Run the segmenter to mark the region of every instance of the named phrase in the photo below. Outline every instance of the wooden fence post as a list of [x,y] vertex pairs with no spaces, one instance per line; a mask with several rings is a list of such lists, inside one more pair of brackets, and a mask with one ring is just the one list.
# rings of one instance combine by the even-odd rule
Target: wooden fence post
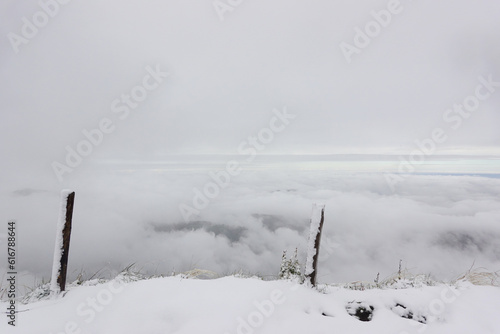
[[61,193],[61,206],[59,219],[57,227],[52,273],[51,284],[51,291],[54,293],[65,291],[67,268],[69,253],[70,240],[72,224],[72,220],[75,192],[68,190],[63,190]]
[[306,281],[314,287],[316,286],[317,271],[317,267],[319,256],[319,252],[321,236],[324,220],[325,204],[318,204],[314,203],[313,207],[311,219],[310,230],[307,253],[305,272]]

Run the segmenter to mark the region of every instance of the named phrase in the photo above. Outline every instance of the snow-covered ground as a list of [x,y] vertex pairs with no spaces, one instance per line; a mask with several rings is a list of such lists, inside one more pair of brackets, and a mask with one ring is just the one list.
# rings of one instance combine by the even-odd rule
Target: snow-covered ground
[[[14,329],[5,320],[0,322],[0,333],[47,334],[75,333],[86,334],[133,333],[150,334],[168,333],[189,334],[201,333],[234,334],[268,333],[273,334],[310,333],[433,334],[500,334],[500,322],[497,317],[500,307],[500,288],[488,286],[475,286],[463,280],[452,285],[420,286],[396,289],[397,285],[390,288],[359,291],[333,286],[320,286],[319,291],[290,281],[263,281],[257,278],[227,277],[209,280],[191,279],[181,276],[133,281],[120,274],[116,279],[98,284],[97,281],[85,282],[80,286],[72,286],[64,297],[48,298],[26,304],[18,304],[17,325]],[[5,310],[8,303],[0,303],[0,309]]]

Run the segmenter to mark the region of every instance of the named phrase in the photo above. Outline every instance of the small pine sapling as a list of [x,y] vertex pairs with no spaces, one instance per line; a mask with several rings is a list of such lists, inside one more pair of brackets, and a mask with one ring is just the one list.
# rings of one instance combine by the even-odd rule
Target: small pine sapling
[[298,253],[297,248],[292,258],[288,259],[286,250],[283,251],[282,258],[279,275],[279,279],[289,280],[289,279],[293,280],[297,280],[302,282],[302,276],[300,268],[300,264],[298,258]]

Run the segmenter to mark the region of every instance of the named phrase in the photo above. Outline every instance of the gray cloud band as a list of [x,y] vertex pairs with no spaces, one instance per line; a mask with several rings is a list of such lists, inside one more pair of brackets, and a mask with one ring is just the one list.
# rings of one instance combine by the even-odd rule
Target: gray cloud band
[[[225,170],[214,172],[208,172],[211,180],[204,185],[201,189],[197,188],[193,188],[194,196],[192,200],[192,206],[184,203],[179,205],[179,209],[182,216],[186,222],[199,215],[203,209],[207,208],[211,200],[215,199],[220,194],[221,190],[227,187],[231,182],[233,177],[238,176],[242,170],[240,161],[232,160],[227,162]],[[295,119],[296,115],[290,114],[284,106],[282,111],[275,109],[273,110],[274,116],[270,119],[268,127],[264,127],[255,135],[249,136],[246,140],[242,141],[238,147],[238,154],[247,156],[245,162],[253,162],[259,152],[264,150],[274,139],[276,134],[282,132],[290,124],[291,120]]]
[[[431,132],[429,137],[422,140],[415,140],[416,149],[411,152],[408,157],[399,157],[400,163],[398,167],[397,173],[385,173],[384,176],[387,183],[393,192],[395,191],[395,186],[404,180],[416,171],[416,167],[423,164],[428,156],[435,154],[439,145],[445,143],[449,137],[444,129],[440,127],[436,127]],[[448,124],[451,129],[456,130],[461,126],[464,120],[469,118],[473,112],[477,111],[480,106],[481,102],[487,100],[496,90],[500,86],[500,82],[493,81],[491,73],[487,78],[480,76],[477,80],[481,83],[475,87],[474,93],[464,98],[462,104],[456,104],[451,108],[445,110],[442,117],[444,122]]]

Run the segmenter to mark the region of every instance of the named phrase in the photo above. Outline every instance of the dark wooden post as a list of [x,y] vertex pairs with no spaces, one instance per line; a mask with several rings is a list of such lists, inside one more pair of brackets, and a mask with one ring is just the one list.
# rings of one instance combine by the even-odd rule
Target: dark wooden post
[[306,281],[314,287],[316,286],[317,271],[317,267],[319,256],[319,252],[321,237],[322,230],[324,221],[325,204],[313,204],[313,210],[311,220],[306,263],[305,273]]
[[75,193],[64,189],[61,193],[61,210],[57,229],[52,276],[51,285],[51,290],[55,293],[65,291],[67,270],[72,223],[73,208],[74,204]]

